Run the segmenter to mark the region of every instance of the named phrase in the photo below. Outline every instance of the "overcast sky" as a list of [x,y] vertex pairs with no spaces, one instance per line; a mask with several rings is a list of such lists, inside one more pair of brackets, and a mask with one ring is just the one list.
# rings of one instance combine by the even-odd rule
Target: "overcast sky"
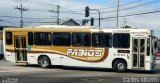
[[[106,18],[101,20],[101,27],[108,28],[115,28],[116,26],[116,18],[109,18],[112,17],[116,17],[117,0],[0,0],[0,25],[7,25],[12,26],[17,25],[15,26],[20,26],[20,18],[16,18],[21,16],[20,15],[20,11],[16,9],[15,10],[16,6],[20,7],[20,4],[23,4],[23,7],[27,9],[29,11],[24,11],[24,25],[27,26],[31,26],[49,24],[55,24],[57,14],[55,13],[47,12],[52,9],[56,12],[56,5],[60,5],[60,21],[61,23],[67,20],[72,18],[73,19],[79,23],[81,23],[83,19],[98,18],[98,14],[93,14],[98,12],[94,11],[91,11],[90,17],[85,18],[84,11],[85,7],[88,6],[92,9],[98,9],[101,13],[101,18]],[[128,25],[135,28],[147,28],[156,29],[160,30],[160,12],[155,13],[145,14],[144,13],[146,13],[154,11],[159,11],[160,5],[160,0],[120,0],[120,11],[119,16],[123,16],[130,15],[132,16],[123,17],[119,17],[119,27],[121,27],[125,25]],[[98,20],[95,20],[94,27],[98,26]],[[44,23],[46,22],[52,22],[50,23]],[[41,23],[36,23],[38,22],[43,22]],[[134,14],[138,14],[139,15],[134,15]],[[143,14],[141,15],[142,12]]]

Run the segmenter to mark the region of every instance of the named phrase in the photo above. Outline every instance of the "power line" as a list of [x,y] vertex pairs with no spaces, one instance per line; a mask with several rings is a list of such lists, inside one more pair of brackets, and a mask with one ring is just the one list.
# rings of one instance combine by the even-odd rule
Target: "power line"
[[[128,5],[137,3],[142,1],[144,0],[135,0],[137,1],[133,1],[128,3],[121,4],[118,6],[127,6]],[[111,7],[97,9],[100,10],[109,9],[113,8],[117,8],[117,6],[113,6]]]
[[[70,11],[62,11],[64,12],[60,11],[62,13],[75,14],[79,14],[84,15],[84,12],[83,14],[84,11],[77,11],[66,8],[62,6],[60,7],[68,10]],[[76,10],[77,10],[77,9],[76,8]]]
[[[145,6],[153,4],[160,2],[159,0],[152,0],[152,1],[145,3],[134,6],[126,8],[120,9],[119,11],[121,11],[133,9]],[[116,12],[118,10],[112,10],[111,11],[103,12],[100,13],[109,13]]]
[[[143,15],[156,13],[160,12],[160,10],[156,10],[158,11],[153,11],[140,13],[133,14],[118,16],[121,17],[127,17],[136,16]],[[112,20],[111,19],[116,19],[116,17],[107,17],[105,18],[101,18],[101,20],[109,20],[110,19],[110,21],[114,21]],[[35,22],[37,21],[33,22],[24,22],[27,23],[52,23],[54,22],[41,21],[42,22],[39,21]],[[81,20],[75,20],[78,21],[83,21]],[[95,20],[99,20],[97,19],[99,18],[95,19]],[[54,23],[56,23],[55,21]]]
[[0,17],[11,18],[19,18],[21,17],[13,16],[0,16]]
[[[119,9],[119,11],[123,11],[137,8],[149,5],[154,4],[160,2],[159,0],[152,0],[152,1],[145,3],[134,6],[121,9]],[[60,13],[73,14],[82,14],[82,15],[85,13],[81,13],[84,11],[75,11],[71,10],[72,11],[60,11]],[[138,0],[136,1],[132,1],[134,2],[127,3],[120,5],[119,6],[123,6],[131,4],[141,2],[139,1],[144,1],[142,0]],[[100,12],[103,14],[104,13],[108,13],[117,12],[117,8],[116,10],[113,10],[105,12]],[[97,9],[99,10],[106,9],[108,8],[100,8],[102,9]],[[108,7],[110,8],[114,8],[118,6],[115,6],[113,7]],[[98,14],[96,13],[91,13],[94,14]],[[66,9],[68,8],[62,7]],[[67,9],[69,10],[71,9]]]
[[24,22],[27,23],[57,23],[55,22]]
[[[79,14],[83,15],[85,14],[81,12],[77,12],[65,11],[60,11],[60,13],[71,14]],[[93,13],[96,14],[98,13]]]
[[[151,11],[140,13],[132,14],[120,16],[118,17],[126,17],[131,16],[142,15],[147,14],[156,13],[160,12],[160,10],[154,10],[156,11]],[[22,18],[29,19],[54,19],[52,18],[32,18],[28,17],[24,17]],[[20,18],[22,17],[12,16],[0,16],[0,17],[13,18]],[[108,17],[104,18],[101,18],[101,20],[106,19],[117,18],[115,17]],[[99,18],[95,19],[95,20],[99,20],[97,19]],[[79,19],[78,21],[80,21]]]
[[17,26],[12,22],[7,20],[0,20],[0,22],[6,22],[13,25],[13,26]]
[[[141,15],[149,14],[156,13],[160,12],[160,10],[156,10],[158,11],[153,11],[140,13],[127,15],[119,16],[120,17],[128,17]],[[115,17],[108,17],[104,18],[101,18],[101,20],[108,19],[117,18]],[[96,20],[98,20],[97,18]]]
[[[130,9],[138,8],[139,7],[148,5],[153,4],[157,2],[159,2],[159,0],[153,0],[153,1],[146,3],[138,5],[131,7],[120,9],[120,11],[122,11]],[[83,15],[84,14],[83,11],[77,11],[71,10],[62,6],[59,7],[66,9],[71,11],[60,11],[60,13],[73,14],[79,14]],[[47,6],[49,8],[54,6],[55,8],[57,5],[43,3],[31,2],[29,3],[37,4],[41,6]],[[134,1],[131,2],[127,3],[126,3],[119,5],[120,6],[124,6],[136,3],[143,1],[144,0],[138,0]],[[103,12],[100,13],[110,13],[118,11],[116,10],[112,10],[111,11]],[[110,8],[114,8],[118,6],[116,6],[112,7],[104,8],[97,9],[100,10],[107,9]],[[28,10],[31,11],[46,11],[47,13],[47,10],[42,10],[36,9],[38,10]],[[96,14],[98,13],[94,13],[92,14]]]
[[137,11],[135,11],[127,13],[125,14],[130,14],[137,13],[141,13],[145,12],[156,11],[160,9],[160,8],[155,8],[153,9],[149,9]]
[[[126,5],[130,5],[131,4],[137,3],[144,0],[136,0],[137,1],[129,2],[129,3],[120,4],[119,6],[126,6]],[[75,14],[82,14],[82,13],[79,13],[84,11],[80,11],[80,12],[68,9],[68,10],[70,10],[70,11],[65,11],[66,14],[67,12],[72,12],[73,14],[75,13]],[[116,8],[117,6],[112,6],[113,7],[101,8],[97,10],[104,10],[104,9]],[[66,9],[68,8],[62,7]],[[73,12],[74,12],[74,13]],[[76,12],[76,13],[75,12]]]
[[[76,11],[66,8],[62,6],[61,7],[65,9],[69,10],[71,11],[66,11],[62,12],[61,10],[61,13],[65,13],[72,14],[85,14],[81,12],[85,12],[83,11]],[[118,6],[123,6],[124,6],[132,4],[137,3],[141,1],[144,1],[142,0],[138,0],[131,2],[122,4]],[[100,10],[113,8],[116,8],[117,6],[112,6],[114,7],[103,8],[97,9]],[[98,14],[96,13],[91,13],[94,14]]]
[[58,5],[55,5],[44,3],[32,2],[27,2],[31,4],[36,4],[42,7],[46,7],[49,8],[55,6],[56,7]]
[[[127,17],[136,16],[149,14],[158,13],[160,12],[160,10],[154,10],[156,11],[152,11],[140,13],[133,14],[118,16],[121,17]],[[113,21],[113,18],[115,21],[117,17],[115,16],[113,17],[100,18],[102,19],[100,20],[106,20]],[[81,20],[75,20],[78,21],[83,21]],[[94,19],[97,20],[98,20],[98,18]]]
[[48,12],[48,10],[44,10],[40,9],[42,10],[38,9],[28,9],[28,11],[39,12]]
[[[24,17],[22,18],[29,19],[54,19],[52,18],[32,18],[28,17]],[[0,17],[11,18],[20,18],[22,17],[12,16],[0,16]]]

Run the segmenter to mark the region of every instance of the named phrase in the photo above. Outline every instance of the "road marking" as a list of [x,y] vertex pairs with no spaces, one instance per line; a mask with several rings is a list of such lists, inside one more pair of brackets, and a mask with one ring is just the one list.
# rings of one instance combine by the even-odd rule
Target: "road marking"
[[9,70],[7,69],[0,69],[0,72],[9,72]]

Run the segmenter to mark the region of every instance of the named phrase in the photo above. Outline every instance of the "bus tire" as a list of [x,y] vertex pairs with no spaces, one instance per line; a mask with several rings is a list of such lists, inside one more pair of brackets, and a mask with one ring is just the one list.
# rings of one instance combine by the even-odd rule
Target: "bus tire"
[[121,60],[116,60],[113,65],[113,69],[118,72],[123,72],[127,70],[127,65],[125,61]]
[[38,60],[38,64],[39,64],[41,68],[50,68],[51,64],[51,62],[49,58],[50,57],[44,56],[40,56],[40,58]]

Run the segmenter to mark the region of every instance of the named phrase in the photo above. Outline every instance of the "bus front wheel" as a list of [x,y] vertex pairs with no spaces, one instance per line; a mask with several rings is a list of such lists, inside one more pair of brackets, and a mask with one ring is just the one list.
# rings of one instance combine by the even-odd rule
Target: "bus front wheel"
[[123,72],[127,70],[127,65],[124,61],[120,60],[116,60],[113,65],[113,69],[118,72]]
[[50,59],[46,56],[41,56],[38,60],[38,65],[39,63],[40,67],[45,68],[49,68],[51,65]]

